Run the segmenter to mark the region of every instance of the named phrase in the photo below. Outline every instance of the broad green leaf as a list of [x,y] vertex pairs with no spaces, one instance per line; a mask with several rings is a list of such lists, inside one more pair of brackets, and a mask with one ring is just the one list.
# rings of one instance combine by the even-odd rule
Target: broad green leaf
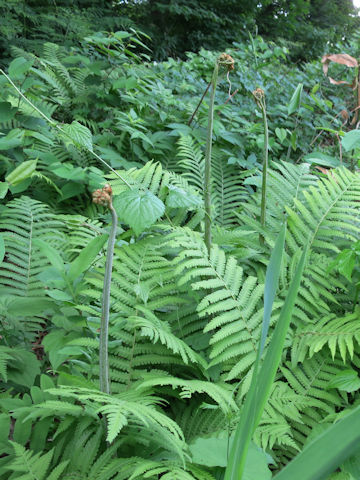
[[68,293],[64,291],[57,289],[53,289],[51,290],[46,290],[46,294],[52,298],[59,301],[70,301],[72,300],[72,296]]
[[8,312],[10,315],[21,316],[30,316],[39,314],[43,312],[52,308],[54,304],[50,299],[39,297],[10,297],[10,300],[8,304]]
[[119,217],[119,220],[129,225],[137,236],[147,228],[154,224],[163,214],[165,210],[165,206],[163,202],[150,191],[127,190],[114,197],[113,204]]
[[12,119],[17,111],[17,109],[13,107],[12,106],[10,102],[0,102],[0,123],[4,123],[7,122]]
[[326,430],[326,431],[305,447],[303,451],[292,460],[279,474],[275,475],[274,480],[322,480],[327,478],[334,470],[359,449],[360,435],[360,408],[358,405],[353,411]]
[[309,154],[308,154],[303,157],[303,160],[309,163],[310,163],[326,167],[338,167],[340,164],[340,160],[336,158],[321,152],[320,152],[315,151]]
[[33,63],[33,61],[31,60],[27,60],[23,57],[19,57],[14,60],[10,63],[8,73],[9,71],[9,76],[14,80],[16,80],[21,79],[24,75],[31,67]]
[[356,258],[356,254],[354,250],[346,249],[339,253],[335,260],[329,265],[329,269],[337,268],[339,272],[347,278],[351,283],[352,279],[352,275],[355,265]]
[[342,146],[344,150],[349,151],[355,148],[360,147],[360,130],[356,129],[348,132],[343,136],[341,140]]
[[275,131],[275,133],[279,140],[281,144],[283,143],[286,138],[287,134],[287,130],[283,128],[276,128]]
[[24,132],[19,129],[13,129],[5,136],[0,136],[0,151],[5,150],[7,150],[15,148],[21,144],[24,134]]
[[68,274],[70,281],[74,280],[82,273],[89,268],[108,239],[108,235],[101,235],[92,239],[85,248],[81,251],[79,255],[71,264]]
[[60,271],[64,270],[64,263],[61,256],[56,249],[44,241],[40,239],[34,239],[33,244],[38,247],[43,254],[47,257],[50,262],[56,269]]
[[29,388],[34,385],[34,381],[36,376],[40,373],[40,363],[37,359],[34,353],[22,350],[16,348],[10,353],[14,359],[8,365],[8,372],[7,372],[9,381],[21,385],[25,386]]
[[[70,138],[75,144],[79,146],[84,147],[91,151],[93,150],[92,134],[88,128],[76,121],[74,121],[70,124],[66,124],[62,125],[62,129],[65,134],[64,137]],[[66,142],[66,138],[65,139]]]
[[15,186],[19,184],[23,181],[29,178],[36,170],[37,160],[30,160],[23,162],[17,167],[6,177],[6,181],[13,186]]
[[47,287],[57,288],[62,290],[62,289],[66,288],[66,283],[64,273],[64,271],[58,269],[53,267],[47,267],[42,270],[36,277]]
[[9,187],[8,183],[6,182],[0,182],[0,199],[3,199],[6,195],[8,191]]
[[[233,435],[229,441],[227,432],[220,432],[217,436],[198,438],[189,445],[189,449],[192,457],[192,462],[199,465],[203,465],[207,467],[227,467],[228,449],[233,443]],[[258,447],[254,443],[250,443],[249,452],[244,471],[243,480],[266,480],[271,479],[271,472],[268,467],[269,457]]]
[[336,374],[330,381],[327,386],[327,389],[335,388],[341,391],[345,391],[349,393],[356,391],[360,389],[360,379],[356,371],[351,369],[346,369]]
[[200,206],[202,202],[201,198],[184,190],[184,189],[170,185],[168,187],[169,193],[166,199],[166,206],[170,208],[192,208]]
[[293,94],[291,99],[288,105],[288,115],[292,114],[298,110],[300,105],[302,92],[303,90],[303,84],[299,83]]
[[5,255],[5,245],[3,237],[0,232],[0,264],[2,263]]

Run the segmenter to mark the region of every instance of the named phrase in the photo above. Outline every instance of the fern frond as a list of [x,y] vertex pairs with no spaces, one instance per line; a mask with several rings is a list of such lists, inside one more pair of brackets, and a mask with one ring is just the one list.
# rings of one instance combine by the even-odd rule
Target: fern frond
[[345,364],[347,353],[352,360],[354,353],[355,343],[360,346],[360,325],[359,310],[354,311],[356,312],[340,317],[334,314],[330,314],[319,320],[315,323],[299,329],[294,336],[292,350],[292,358],[294,363],[301,362],[307,357],[311,358],[327,345],[334,360],[337,350]]
[[184,380],[169,376],[159,377],[157,376],[153,379],[146,380],[140,384],[140,388],[146,388],[156,386],[170,385],[172,388],[179,387],[181,388],[180,398],[191,398],[194,393],[205,393],[213,400],[217,403],[224,413],[229,413],[229,411],[237,411],[237,406],[232,397],[232,392],[219,384],[197,380]]
[[[27,450],[21,445],[12,441],[10,442],[14,450],[14,457],[10,463],[5,468],[11,472],[18,472],[22,474],[20,478],[23,480],[43,480],[47,479],[46,475],[54,452],[52,450],[43,455],[41,453],[33,454],[33,452]],[[67,466],[66,465],[62,465],[63,469]]]
[[225,256],[227,255],[214,244],[208,259],[203,242],[190,233],[189,237],[185,235],[177,240],[186,247],[178,256],[176,274],[181,278],[180,283],[190,282],[193,290],[203,292],[203,297],[197,308],[200,317],[205,317],[209,319],[203,331],[212,333],[210,341],[211,349],[210,356],[212,365],[227,363],[230,370],[227,376],[228,381],[249,370],[255,358],[262,319],[262,307],[263,285],[259,284],[255,277],[245,277],[243,269],[238,266],[235,258]]
[[51,212],[47,205],[27,197],[22,197],[8,203],[0,218],[0,226],[5,243],[6,257],[0,268],[0,284],[4,293],[25,296],[44,296],[43,286],[37,276],[49,263],[34,245],[34,239],[39,238],[54,245],[58,244],[62,236],[62,225]]

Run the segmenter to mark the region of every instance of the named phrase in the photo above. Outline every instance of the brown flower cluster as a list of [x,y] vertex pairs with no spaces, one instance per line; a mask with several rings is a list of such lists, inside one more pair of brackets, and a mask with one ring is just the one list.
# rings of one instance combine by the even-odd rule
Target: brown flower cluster
[[112,201],[112,189],[110,185],[106,184],[102,189],[97,189],[92,193],[93,203],[105,206],[110,206]]
[[265,91],[260,88],[258,88],[252,92],[253,95],[256,101],[258,102],[264,99],[265,95]]
[[229,54],[224,53],[220,55],[219,59],[219,63],[222,65],[226,66],[226,67],[229,72],[234,69],[234,65],[235,61]]

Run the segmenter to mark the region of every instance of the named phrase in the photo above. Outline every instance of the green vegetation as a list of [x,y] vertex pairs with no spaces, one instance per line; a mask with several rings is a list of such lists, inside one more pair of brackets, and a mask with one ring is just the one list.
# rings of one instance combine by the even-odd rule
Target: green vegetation
[[[244,11],[231,26],[224,12],[235,8],[235,2],[208,2],[208,20],[225,22],[221,37],[182,45],[181,31],[173,45],[142,20],[146,8],[158,9],[162,16],[184,16],[193,23],[203,16],[205,2],[171,2],[134,2],[114,4],[79,1],[75,6],[66,2],[0,2],[7,28],[2,32],[3,51],[0,88],[0,480],[296,480],[355,480],[360,478],[360,320],[359,291],[360,176],[358,171],[360,149],[358,76],[359,36],[356,32],[341,45],[333,43],[321,63],[320,2],[276,2],[297,31],[308,16],[320,23],[311,40],[299,39],[296,45],[311,62],[295,64],[294,38],[281,39],[284,18],[264,17],[262,36],[240,33],[232,47],[222,51],[240,23],[250,26],[258,22],[254,11],[237,2]],[[184,58],[154,62],[147,33],[153,34],[155,58],[164,58],[170,51]],[[333,42],[344,19],[340,14],[333,26]],[[262,2],[263,13],[274,8],[275,2]],[[169,28],[183,29],[181,22],[168,20]],[[336,2],[329,2],[327,14],[331,17]],[[184,47],[199,51],[185,55]]]

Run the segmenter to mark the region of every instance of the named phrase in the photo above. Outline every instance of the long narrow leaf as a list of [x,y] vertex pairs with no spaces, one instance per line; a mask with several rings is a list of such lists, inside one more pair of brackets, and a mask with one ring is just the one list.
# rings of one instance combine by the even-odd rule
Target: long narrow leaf
[[264,310],[260,343],[260,356],[262,355],[264,348],[268,332],[270,321],[273,304],[278,286],[281,265],[284,248],[286,229],[286,224],[285,222],[279,234],[270,258],[269,264],[267,268],[265,281],[264,300]]
[[360,407],[357,407],[348,415],[333,425],[327,430],[313,441],[291,462],[278,474],[274,478],[274,480],[321,480],[325,478],[330,474],[351,455],[359,449],[360,435]]
[[267,351],[262,364],[258,379],[258,388],[256,398],[256,403],[255,428],[261,418],[262,413],[270,393],[272,384],[274,380],[280,362],[286,335],[289,327],[299,288],[305,264],[307,253],[307,245],[303,252],[294,276],[291,281],[289,289],[272,337]]
[[307,246],[302,255],[294,276],[291,282],[287,296],[283,306],[275,329],[259,373],[258,369],[260,358],[259,351],[255,363],[251,386],[246,399],[240,422],[236,431],[234,443],[230,454],[229,463],[225,475],[225,480],[241,480],[247,455],[247,451],[253,434],[261,418],[262,413],[270,392],[280,361],[286,335],[290,322],[297,295],[301,280],[307,254]]
[[240,479],[245,466],[245,462],[252,435],[254,428],[254,421],[256,416],[255,401],[257,382],[260,360],[263,350],[268,332],[272,308],[278,284],[281,265],[284,248],[286,229],[286,224],[285,222],[276,241],[267,269],[265,282],[264,303],[264,313],[260,343],[253,369],[252,381],[246,399],[243,409],[241,419],[236,430],[233,445],[230,454],[229,462],[225,475],[225,480],[235,480]]

